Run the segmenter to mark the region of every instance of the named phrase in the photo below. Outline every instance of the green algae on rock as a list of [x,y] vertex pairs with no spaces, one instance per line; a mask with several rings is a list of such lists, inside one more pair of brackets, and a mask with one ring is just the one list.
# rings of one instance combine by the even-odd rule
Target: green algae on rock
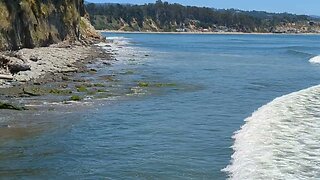
[[63,95],[72,94],[72,91],[70,90],[66,90],[56,89],[52,89],[48,91],[50,92],[48,93],[58,95]]
[[7,103],[0,102],[0,109],[15,110],[21,111],[24,110],[28,110],[24,107],[21,107]]
[[83,99],[81,97],[77,95],[74,95],[70,97],[70,100],[73,101],[80,101]]
[[77,88],[77,91],[80,92],[87,92],[88,91],[87,87],[83,86],[81,86]]
[[159,87],[157,88],[164,87],[173,87],[178,86],[174,83],[156,83],[142,82],[138,82],[138,86],[141,87]]
[[138,85],[140,87],[148,87],[149,85],[149,83],[145,82],[139,82]]

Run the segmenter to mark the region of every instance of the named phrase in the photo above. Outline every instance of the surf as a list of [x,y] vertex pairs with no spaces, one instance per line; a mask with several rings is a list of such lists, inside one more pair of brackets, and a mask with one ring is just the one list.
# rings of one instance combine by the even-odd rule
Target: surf
[[309,62],[315,64],[319,64],[320,62],[320,55],[316,56],[310,59]]
[[230,165],[223,169],[228,175],[230,179],[311,179],[320,177],[320,113],[320,85],[312,87],[280,97],[261,107],[245,120],[245,124],[239,131],[234,134],[234,144],[232,147],[234,151]]

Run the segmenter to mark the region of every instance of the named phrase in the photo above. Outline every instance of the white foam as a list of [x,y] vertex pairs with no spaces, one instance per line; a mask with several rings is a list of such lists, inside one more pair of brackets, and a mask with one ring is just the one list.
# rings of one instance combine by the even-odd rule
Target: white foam
[[320,55],[318,56],[316,56],[310,59],[309,62],[315,64],[319,64],[320,62]]
[[304,90],[280,97],[265,105],[252,114],[252,116],[246,119],[246,123],[234,136],[235,141],[233,146],[234,152],[232,159],[231,164],[222,171],[226,171],[231,179],[320,179],[320,86],[315,86]]
[[106,37],[107,42],[105,43],[99,42],[101,43],[96,44],[96,46],[98,46],[105,50],[106,52],[113,53],[113,57],[115,57],[118,61],[118,62],[124,64],[122,63],[132,64],[132,62],[138,63],[139,62],[143,62],[141,61],[147,59],[147,56],[144,55],[148,54],[149,56],[150,52],[146,49],[134,46],[130,46],[131,42],[131,38],[119,37]]
[[111,43],[115,44],[119,46],[124,46],[129,44],[130,40],[129,38],[121,37],[106,37],[106,40]]
[[106,37],[106,40],[124,40],[129,39],[121,36],[117,36],[115,37]]
[[110,45],[110,43],[98,42],[100,43],[95,44],[96,46],[103,47]]

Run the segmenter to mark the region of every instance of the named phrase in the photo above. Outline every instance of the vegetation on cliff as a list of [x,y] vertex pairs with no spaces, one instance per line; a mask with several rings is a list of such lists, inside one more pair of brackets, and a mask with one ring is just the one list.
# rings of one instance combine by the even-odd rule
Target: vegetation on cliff
[[156,3],[152,3],[143,5],[117,4],[96,4],[90,3],[86,5],[88,11],[91,16],[92,24],[98,29],[118,30],[129,31],[199,31],[222,32],[308,32],[315,32],[320,31],[319,25],[314,18],[308,16],[283,13],[278,14],[256,11],[243,11],[231,9],[229,10],[219,10],[210,8],[189,6],[185,6],[178,4],[171,4],[167,2],[162,2],[161,0],[157,0]]
[[41,46],[45,46],[65,40],[73,40],[80,39],[82,30],[80,24],[83,20],[82,24],[88,26],[86,22],[81,17],[87,16],[86,13],[83,0],[45,0],[47,1],[39,0],[0,0],[0,50],[14,50],[26,47],[27,48],[32,48]]

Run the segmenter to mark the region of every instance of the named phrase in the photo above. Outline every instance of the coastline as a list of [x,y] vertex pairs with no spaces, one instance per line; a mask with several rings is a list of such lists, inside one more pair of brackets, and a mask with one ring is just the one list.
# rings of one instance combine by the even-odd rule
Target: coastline
[[[3,77],[0,77],[0,88],[4,88],[31,83],[35,83],[39,84],[44,83],[48,81],[52,78],[60,73],[74,73],[81,71],[84,67],[87,62],[96,58],[102,55],[108,57],[109,55],[105,53],[99,48],[93,45],[86,46],[79,43],[75,43],[71,44],[63,42],[60,44],[54,44],[48,47],[41,47],[30,49],[25,48],[17,51],[9,52],[0,52],[0,56],[2,63],[0,69],[0,73]],[[7,64],[3,63],[7,60]]]
[[[147,55],[137,56],[136,49],[127,48],[127,41],[121,40],[106,39],[105,41],[97,41],[89,45],[85,45],[78,43],[67,43],[55,44],[48,47],[43,47],[31,49],[23,49],[6,54],[6,58],[19,59],[19,63],[30,65],[30,70],[22,71],[16,74],[11,74],[11,79],[0,80],[4,82],[2,86],[0,84],[0,112],[12,115],[10,110],[29,110],[30,112],[69,111],[74,111],[94,104],[97,105],[103,104],[105,100],[110,99],[130,97],[136,95],[144,94],[143,87],[138,80],[134,81],[131,79],[122,78],[122,76],[131,76],[136,73],[132,68],[137,57],[144,58],[150,57]],[[0,76],[4,66],[0,64]],[[127,68],[124,61],[130,62]],[[2,54],[8,52],[0,52],[0,59]],[[119,64],[122,68],[118,69]]]
[[[13,80],[6,80],[4,85],[0,87],[0,112],[12,116],[11,110],[29,110],[25,112],[42,112],[75,111],[93,105],[99,105],[104,104],[108,99],[112,100],[120,98],[129,98],[140,95],[145,94],[144,88],[149,85],[136,76],[134,66],[139,64],[133,61],[149,58],[149,54],[143,51],[142,56],[136,48],[126,47],[129,43],[128,40],[107,38],[105,41],[98,41],[88,46],[83,46],[78,43],[65,46],[57,44],[51,46],[32,49],[23,49],[13,52],[10,57],[17,57],[22,58],[26,56],[25,62],[31,61],[29,56],[36,54],[31,60],[38,59],[31,68],[31,70],[21,71],[21,75],[13,74]],[[156,87],[167,87],[168,83],[159,83],[153,85]],[[33,74],[33,78],[21,81],[17,81],[17,77],[26,77],[30,78]],[[45,65],[46,69],[43,69],[41,65]],[[23,54],[18,57],[17,54]],[[131,79],[133,76],[135,80]]]
[[[103,48],[96,44],[86,45],[77,42],[72,44],[64,42],[58,44],[54,44],[48,47],[42,47],[31,49],[23,49],[11,52],[0,52],[1,63],[0,70],[0,101],[0,109],[15,110],[27,110],[30,104],[45,104],[49,101],[53,102],[68,103],[68,101],[81,101],[84,97],[82,91],[89,94],[89,87],[94,89],[91,93],[100,92],[104,91],[98,87],[104,87],[103,82],[99,83],[88,80],[82,76],[89,76],[95,74],[97,70],[93,67],[89,67],[90,64],[94,64],[98,61],[102,62],[108,67],[113,59],[113,53],[105,51]],[[11,60],[7,63],[13,63],[17,68],[28,67],[25,70],[15,73],[8,71],[8,64],[4,66],[3,59]]]
[[169,34],[184,35],[182,34],[189,35],[320,35],[320,33],[254,33],[236,32],[157,32],[137,31],[126,31],[108,30],[96,30],[97,32],[102,33],[110,33],[129,34]]

